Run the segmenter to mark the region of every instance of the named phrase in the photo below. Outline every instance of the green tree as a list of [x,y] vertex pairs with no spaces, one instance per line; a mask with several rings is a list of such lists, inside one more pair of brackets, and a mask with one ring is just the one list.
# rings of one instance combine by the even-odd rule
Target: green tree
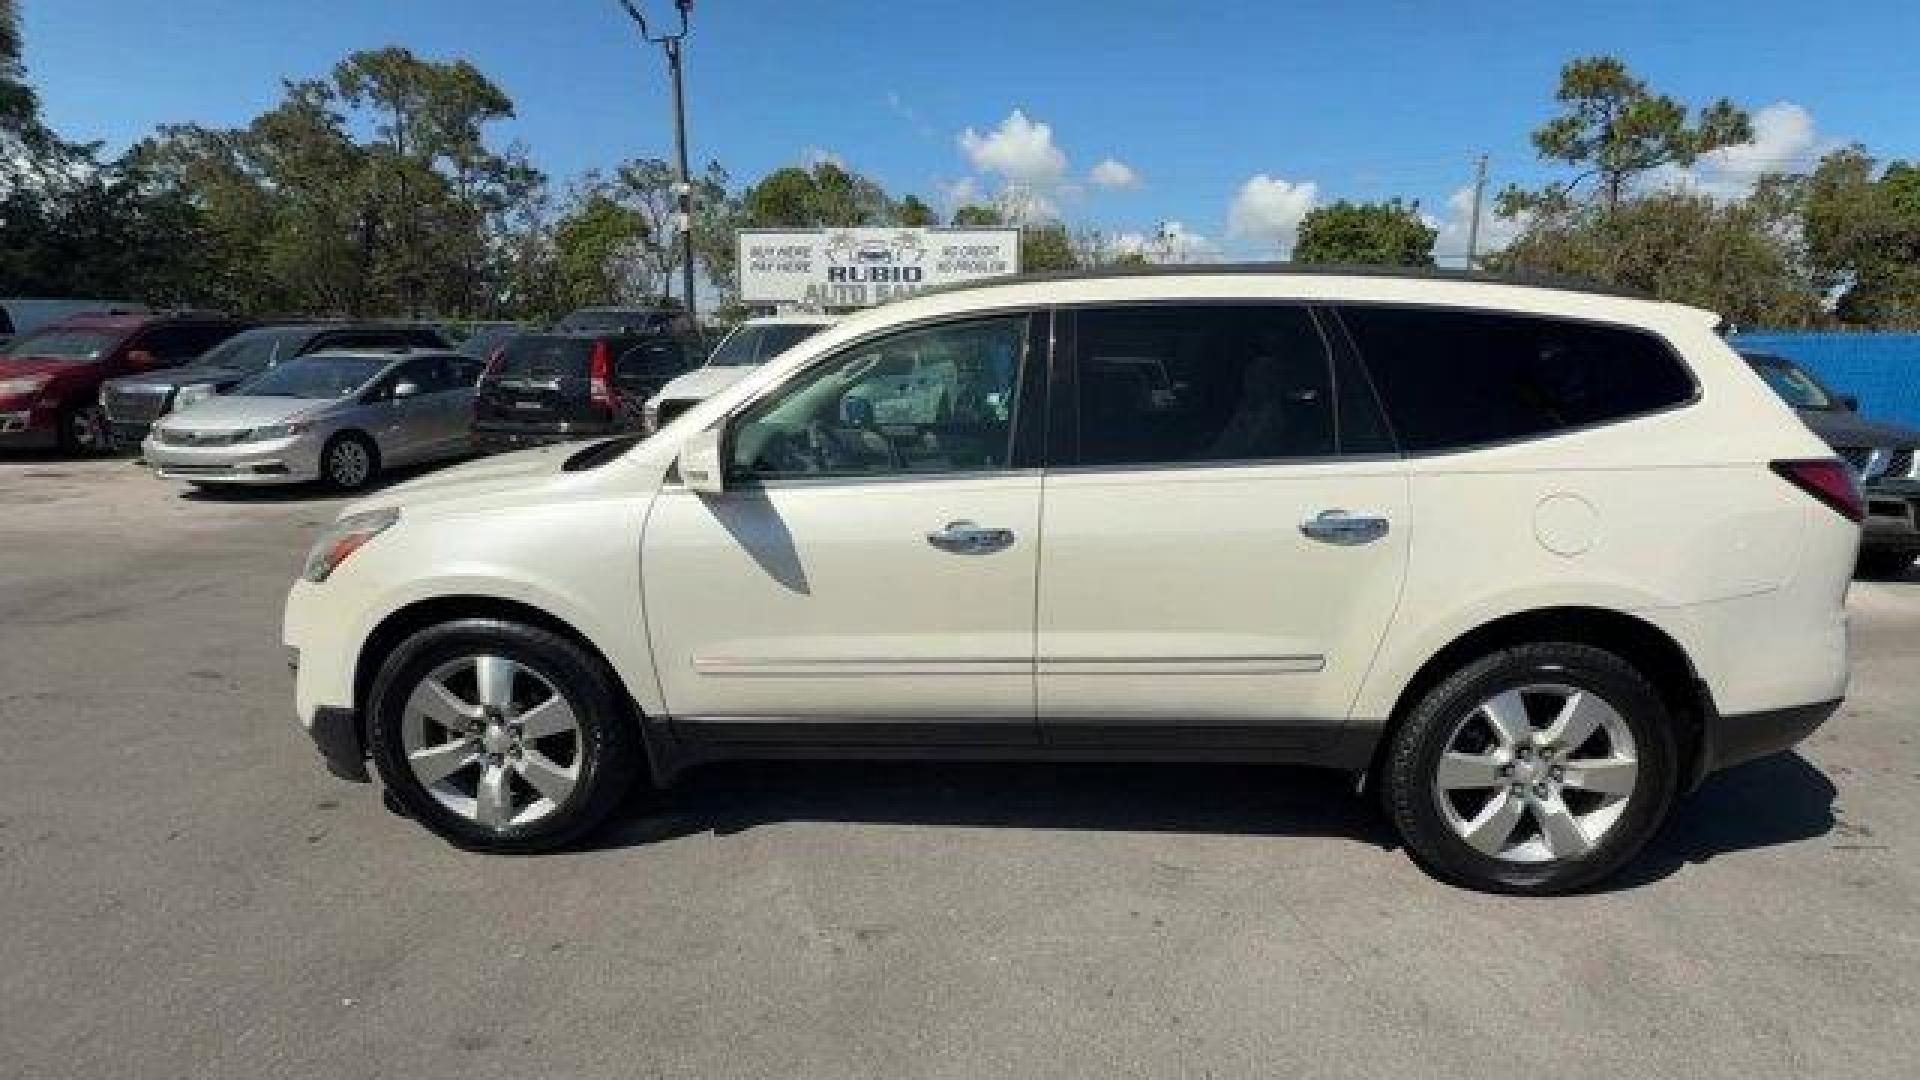
[[1828,154],[1808,177],[1778,179],[1799,212],[1808,265],[1820,289],[1836,297],[1835,316],[1845,324],[1920,328],[1920,168],[1898,160],[1881,169],[1862,147],[1852,146]]
[[997,206],[975,203],[960,206],[953,212],[952,223],[955,228],[1001,228],[1007,226],[1007,218]]
[[1302,220],[1292,259],[1301,263],[1397,266],[1434,266],[1433,248],[1438,233],[1421,219],[1417,203],[1407,204],[1396,199],[1388,202],[1357,203],[1344,200],[1312,209]]
[[640,212],[619,203],[605,193],[590,193],[573,212],[562,218],[555,228],[555,269],[561,285],[563,306],[569,308],[631,300],[629,282],[635,253],[647,240],[648,224]]
[[1585,180],[1594,179],[1600,200],[1608,210],[1618,207],[1630,193],[1633,180],[1661,166],[1690,166],[1704,153],[1753,139],[1750,116],[1723,97],[1707,105],[1690,123],[1688,109],[1673,97],[1655,94],[1616,57],[1602,55],[1576,59],[1563,66],[1556,94],[1561,112],[1531,134],[1533,144],[1541,159],[1561,162],[1578,170],[1570,180],[1535,193],[1510,187],[1500,195],[1500,211],[1507,216],[1564,202]]
[[895,210],[895,223],[901,226],[911,228],[935,228],[939,226],[939,218],[933,209],[916,195],[910,194],[899,201]]
[[1563,275],[1639,290],[1661,299],[1711,309],[1739,325],[1785,327],[1813,325],[1822,319],[1822,294],[1804,272],[1790,238],[1791,211],[1787,201],[1765,187],[1752,198],[1722,204],[1703,194],[1674,191],[1662,192],[1627,201],[1612,211],[1593,205],[1538,223],[1488,261],[1494,269]]

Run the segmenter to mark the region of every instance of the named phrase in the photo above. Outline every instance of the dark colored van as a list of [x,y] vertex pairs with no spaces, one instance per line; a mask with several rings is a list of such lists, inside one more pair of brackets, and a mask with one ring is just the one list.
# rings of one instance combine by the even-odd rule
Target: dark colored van
[[643,404],[667,382],[699,363],[699,355],[679,336],[625,333],[534,333],[514,338],[495,353],[481,379],[475,407],[473,442],[477,451],[492,452],[642,430]]

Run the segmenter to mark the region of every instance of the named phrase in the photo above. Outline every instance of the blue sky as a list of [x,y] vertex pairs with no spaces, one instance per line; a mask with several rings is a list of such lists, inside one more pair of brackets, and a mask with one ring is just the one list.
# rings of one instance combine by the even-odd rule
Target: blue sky
[[[1460,196],[1478,152],[1491,155],[1493,186],[1541,179],[1526,136],[1548,113],[1557,67],[1573,55],[1613,51],[1657,88],[1695,104],[1722,93],[1760,113],[1760,144],[1698,169],[1690,181],[1731,191],[1760,167],[1801,163],[1830,145],[1858,140],[1883,157],[1920,156],[1920,1],[1906,0],[1671,2],[1248,2],[1203,4],[1133,0],[895,0],[697,0],[688,54],[690,115],[696,158],[718,158],[740,179],[823,153],[937,204],[1014,183],[1052,206],[1072,225],[1142,235],[1175,221],[1195,251],[1261,256],[1284,246],[1304,208],[1338,198],[1415,197],[1443,228],[1442,254],[1460,246]],[[63,0],[22,0],[28,64],[50,121],[68,137],[100,139],[116,150],[166,121],[238,125],[276,101],[280,78],[319,75],[350,50],[401,43],[430,58],[468,57],[509,93],[519,112],[499,133],[526,142],[537,162],[560,180],[637,155],[666,155],[672,143],[664,73],[657,51],[643,53],[612,0]],[[665,19],[667,0],[643,0],[643,8]]]

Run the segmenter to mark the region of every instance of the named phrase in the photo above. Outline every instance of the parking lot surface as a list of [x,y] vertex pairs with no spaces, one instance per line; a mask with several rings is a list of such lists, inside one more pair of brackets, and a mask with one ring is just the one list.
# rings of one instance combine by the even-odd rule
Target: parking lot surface
[[1528,902],[1457,891],[1422,876],[1342,776],[1274,767],[759,765],[707,769],[662,804],[636,798],[584,851],[519,859],[462,854],[383,809],[374,789],[332,780],[293,723],[278,614],[309,537],[340,505],[308,491],[196,499],[123,460],[0,457],[0,1038],[0,1077],[374,1077],[1473,1076],[1910,1077],[1920,1073],[1920,770],[1920,581],[1859,583],[1853,594],[1856,671],[1849,705],[1803,750],[1712,779],[1624,879],[1593,895]]

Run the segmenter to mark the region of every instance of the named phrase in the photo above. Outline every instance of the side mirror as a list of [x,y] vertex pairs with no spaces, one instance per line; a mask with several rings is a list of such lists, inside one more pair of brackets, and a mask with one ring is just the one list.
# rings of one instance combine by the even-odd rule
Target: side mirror
[[682,444],[677,464],[681,482],[687,489],[703,495],[719,494],[725,490],[724,435],[725,429],[722,423],[693,434]]
[[391,398],[397,400],[417,396],[421,391],[419,384],[409,380],[404,380],[395,384],[390,393]]
[[1841,409],[1848,412],[1858,412],[1859,408],[1859,402],[1857,396],[1850,394],[1842,394],[1838,396],[1837,401]]

